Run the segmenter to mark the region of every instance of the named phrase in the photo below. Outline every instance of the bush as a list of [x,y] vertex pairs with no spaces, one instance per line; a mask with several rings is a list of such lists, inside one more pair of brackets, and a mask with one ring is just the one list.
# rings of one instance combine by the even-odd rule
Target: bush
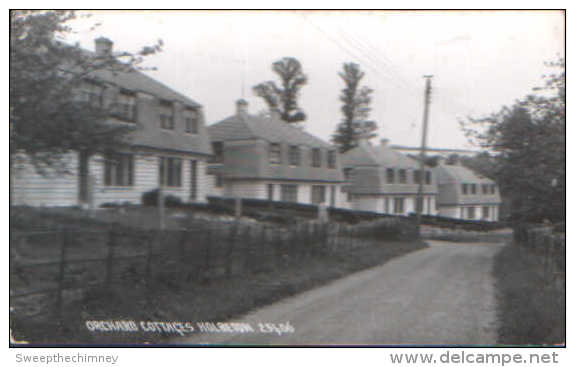
[[[157,206],[158,202],[159,189],[156,189],[149,191],[142,194],[141,202],[143,206]],[[169,194],[164,195],[164,205],[167,207],[182,207],[183,205],[182,201],[179,197]]]
[[418,238],[418,230],[416,222],[408,218],[392,217],[388,218],[383,218],[372,221],[359,224],[354,227],[359,231],[358,235],[362,237],[374,237],[378,239],[389,240],[414,240]]

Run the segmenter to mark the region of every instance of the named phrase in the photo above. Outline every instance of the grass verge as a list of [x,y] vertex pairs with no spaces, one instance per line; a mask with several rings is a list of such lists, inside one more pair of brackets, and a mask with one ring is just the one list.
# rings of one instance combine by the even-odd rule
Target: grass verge
[[499,334],[498,343],[508,345],[546,345],[561,344],[565,342],[565,288],[554,284],[543,277],[543,265],[536,255],[530,253],[516,245],[508,244],[495,257],[493,272],[496,282],[496,288],[498,303]]
[[[273,263],[263,265],[264,271],[251,272],[227,278],[181,280],[183,272],[176,271],[170,274],[157,273],[148,289],[143,280],[120,283],[104,288],[93,288],[74,295],[65,302],[61,319],[49,313],[36,317],[28,317],[15,311],[11,313],[11,330],[14,338],[36,344],[98,344],[102,345],[117,344],[165,343],[178,335],[173,333],[131,332],[110,331],[102,332],[89,332],[85,321],[123,320],[132,321],[188,322],[225,321],[255,309],[358,271],[384,263],[395,257],[427,247],[423,241],[387,241],[365,239],[357,241],[354,248],[344,248],[334,253],[303,256],[278,267]],[[83,218],[80,222],[68,221],[68,226],[84,228],[106,228],[106,223]],[[26,213],[19,228],[24,229],[30,226],[33,213]],[[37,221],[37,227],[47,228],[45,217],[40,216]],[[56,226],[62,224],[62,217],[49,216]]]

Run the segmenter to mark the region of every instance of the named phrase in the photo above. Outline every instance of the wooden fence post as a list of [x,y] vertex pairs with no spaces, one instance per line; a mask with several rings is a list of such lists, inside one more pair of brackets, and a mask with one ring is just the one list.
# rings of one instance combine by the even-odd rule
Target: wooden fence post
[[56,307],[57,318],[61,321],[62,314],[64,285],[65,273],[67,250],[69,243],[69,234],[65,229],[62,233],[61,242],[59,267],[58,282],[57,300]]
[[116,234],[114,229],[109,231],[109,235],[107,244],[108,252],[106,262],[106,286],[110,286],[113,276],[113,263],[114,251],[116,239]]
[[244,267],[246,271],[251,271],[252,267],[252,265],[254,262],[252,256],[253,258],[253,249],[251,235],[251,227],[247,226],[244,231],[243,236],[243,240],[242,242],[246,244],[246,246],[245,251],[242,251],[245,257],[244,262]]
[[227,279],[231,278],[232,273],[233,261],[233,255],[236,239],[237,241],[238,227],[238,223],[235,223],[230,230],[229,240],[228,243],[226,255],[226,260],[225,269]]
[[155,232],[151,231],[150,230],[147,246],[147,254],[146,261],[145,278],[146,288],[148,295],[151,290],[152,268],[153,250],[153,246],[155,239]]
[[205,237],[205,257],[204,261],[205,269],[205,274],[209,274],[210,268],[211,252],[212,232],[212,228],[208,225]]

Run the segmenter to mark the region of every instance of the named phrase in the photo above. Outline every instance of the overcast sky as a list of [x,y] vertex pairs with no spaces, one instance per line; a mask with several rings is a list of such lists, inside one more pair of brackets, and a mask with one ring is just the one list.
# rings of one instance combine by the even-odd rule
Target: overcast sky
[[[273,11],[265,12],[235,11],[96,11],[91,18],[75,21],[72,25],[77,32],[69,41],[79,41],[82,47],[93,50],[93,39],[102,36],[113,39],[115,50],[134,51],[161,38],[165,45],[163,53],[147,58],[146,65],[158,67],[158,71],[148,72],[152,76],[203,105],[208,124],[214,123],[234,113],[236,100],[243,96],[250,104],[250,112],[256,113],[266,108],[262,100],[253,94],[251,87],[263,81],[278,80],[270,65],[282,57],[295,57],[300,61],[310,81],[302,88],[299,103],[307,115],[306,130],[328,141],[341,117],[339,96],[344,85],[338,74],[344,62],[357,62],[366,73],[362,83],[374,89],[371,117],[379,124],[379,138],[389,138],[392,144],[416,146],[420,145],[423,108],[424,74],[434,74],[429,125],[428,146],[447,148],[471,148],[459,127],[457,119],[469,115],[477,117],[492,112],[528,94],[533,86],[540,85],[541,77],[546,71],[543,63],[564,54],[564,29],[563,14],[558,11],[423,11]],[[89,31],[93,23],[102,23],[95,31]]]

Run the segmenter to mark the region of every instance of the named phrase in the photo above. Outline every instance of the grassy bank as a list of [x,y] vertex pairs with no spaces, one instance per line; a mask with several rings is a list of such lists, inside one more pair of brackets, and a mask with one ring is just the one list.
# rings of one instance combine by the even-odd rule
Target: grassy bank
[[422,242],[375,242],[368,246],[364,246],[346,254],[321,258],[317,257],[308,258],[288,268],[272,270],[268,272],[238,277],[228,280],[223,279],[207,283],[189,283],[183,286],[171,282],[167,279],[158,279],[152,295],[147,296],[143,286],[102,288],[96,288],[86,293],[82,299],[66,306],[64,312],[64,321],[60,323],[48,317],[42,319],[12,318],[15,339],[38,343],[74,344],[81,343],[111,344],[122,343],[161,343],[178,335],[155,333],[131,333],[125,332],[93,333],[88,331],[85,325],[86,320],[182,321],[196,322],[207,321],[224,321],[242,314],[253,309],[326,283],[354,272],[383,263],[395,257],[426,247]]
[[[225,321],[254,309],[366,268],[381,264],[395,257],[426,247],[422,241],[394,241],[388,232],[395,222],[383,223],[373,228],[369,237],[365,228],[347,234],[355,236],[354,240],[344,237],[322,244],[324,240],[299,241],[295,228],[270,227],[267,236],[260,237],[260,233],[256,231],[258,223],[252,223],[252,237],[236,237],[233,248],[225,244],[229,233],[229,223],[219,222],[220,218],[213,218],[215,227],[221,234],[212,233],[208,240],[203,236],[192,237],[183,242],[180,236],[169,236],[156,240],[151,277],[144,277],[140,267],[120,259],[113,261],[113,271],[108,272],[107,267],[68,266],[64,286],[68,281],[81,286],[103,274],[114,274],[107,286],[101,285],[66,293],[60,318],[48,308],[49,300],[19,298],[11,314],[11,326],[15,339],[44,344],[103,344],[162,343],[178,335],[156,332],[89,332],[85,321],[119,320],[134,321],[186,322]],[[82,217],[75,211],[63,210],[47,212],[29,209],[10,222],[13,231],[40,230],[59,228],[97,231],[95,239],[79,232],[74,234],[67,255],[75,259],[106,257],[106,237],[100,238],[112,225],[118,228],[118,221],[128,228],[146,226],[146,210],[134,215],[131,211],[121,214],[107,212],[108,216]],[[38,261],[57,260],[60,252],[56,237],[43,240],[33,239],[16,245],[14,261],[23,264]],[[54,278],[57,272],[48,273],[46,266],[27,267],[25,273],[11,274],[11,290],[19,293]],[[120,255],[136,255],[146,249],[146,241],[127,236],[116,245],[114,252]],[[230,276],[217,275],[227,257],[231,260]],[[210,248],[211,256],[209,271],[201,264],[206,248]],[[47,312],[33,317],[26,313],[31,306]],[[168,223],[176,227],[182,218],[175,217]],[[207,225],[207,218],[194,224]]]
[[509,345],[543,345],[560,344],[565,342],[565,290],[564,285],[555,284],[544,277],[543,264],[538,256],[527,251],[516,245],[507,244],[495,258],[493,271],[495,277],[498,302],[499,336],[498,343]]

